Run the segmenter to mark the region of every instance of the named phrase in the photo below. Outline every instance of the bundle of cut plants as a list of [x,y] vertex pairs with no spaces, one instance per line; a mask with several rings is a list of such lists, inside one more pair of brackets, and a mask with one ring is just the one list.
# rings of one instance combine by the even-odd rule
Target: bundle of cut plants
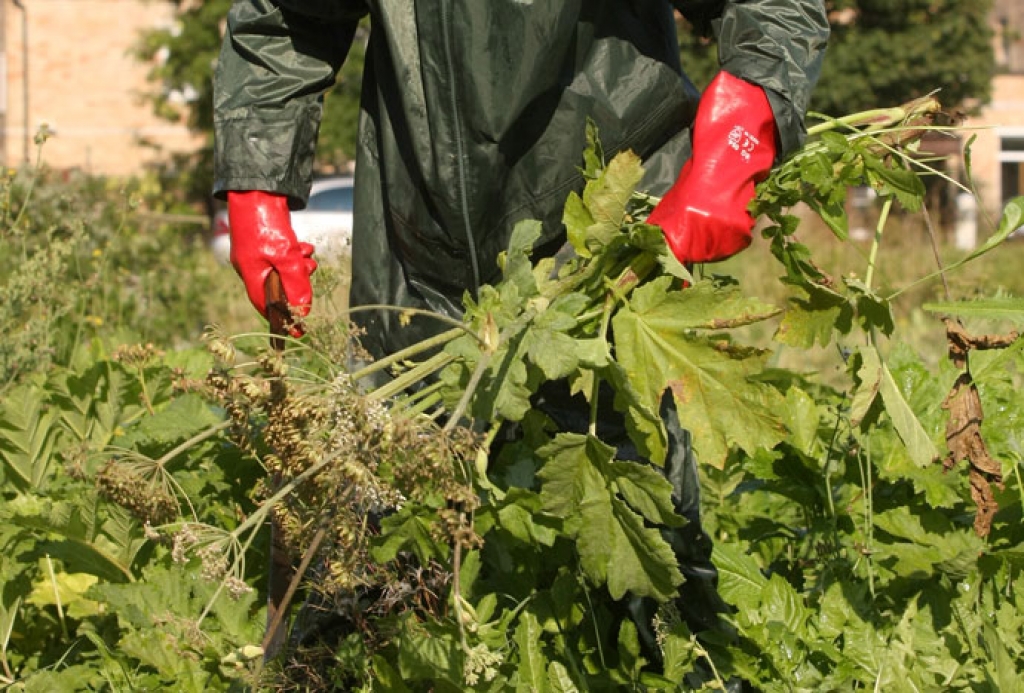
[[[700,464],[720,469],[737,455],[751,458],[791,437],[801,404],[812,399],[797,379],[775,377],[765,351],[737,343],[730,329],[778,320],[778,340],[806,348],[858,329],[869,335],[892,333],[893,319],[888,300],[872,287],[875,253],[893,204],[917,211],[925,194],[921,177],[938,172],[916,149],[923,132],[951,133],[957,125],[930,96],[898,107],[827,119],[808,129],[808,141],[760,184],[752,210],[795,298],[782,308],[745,295],[738,281],[686,269],[668,251],[661,230],[644,222],[658,200],[636,189],[644,172],[639,157],[625,151],[606,161],[594,130],[581,164],[587,187],[567,200],[563,219],[569,246],[555,258],[531,258],[540,223],[520,222],[501,261],[502,281],[467,299],[461,322],[438,316],[437,336],[353,372],[292,340],[283,355],[267,354],[249,371],[232,370],[218,385],[241,440],[265,460],[268,472],[263,512],[275,513],[293,562],[301,564],[305,579],[283,680],[312,675],[311,660],[330,666],[332,680],[396,691],[426,681],[440,690],[543,690],[610,689],[630,683],[668,691],[686,674],[721,683],[743,667],[716,668],[713,653],[732,647],[722,631],[697,640],[671,606],[687,589],[663,529],[684,526],[662,467],[672,440],[662,410],[667,396]],[[816,266],[799,237],[799,203],[817,212],[840,241],[847,240],[845,197],[850,186],[874,188],[882,209],[865,278],[832,278]],[[565,431],[537,402],[554,386],[582,403],[583,426]],[[605,410],[619,415],[637,459],[622,459],[598,425]],[[657,654],[650,651],[628,605],[649,604]],[[1023,205],[1015,203],[994,236],[971,257],[991,249],[1010,233]],[[387,384],[368,391],[367,384],[385,371]],[[911,444],[913,422],[899,433]],[[933,455],[926,445],[912,455]]]

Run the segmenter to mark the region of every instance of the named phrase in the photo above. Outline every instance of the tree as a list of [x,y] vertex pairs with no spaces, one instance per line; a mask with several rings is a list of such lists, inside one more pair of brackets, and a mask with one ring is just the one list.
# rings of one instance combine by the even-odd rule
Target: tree
[[[992,7],[992,0],[829,0],[826,4],[832,31],[821,77],[810,104],[812,110],[835,116],[902,103],[937,90],[940,101],[947,107],[974,108],[989,101],[991,81],[996,69],[992,45],[992,31],[988,23]],[[708,41],[695,36],[686,23],[682,21],[679,34],[684,68],[698,86],[706,85],[717,66],[715,48]]]
[[992,0],[836,0],[830,3],[833,18],[832,33],[819,88],[815,92],[812,107],[831,116],[901,103],[937,90],[939,99],[945,106],[974,108],[988,102],[995,68],[991,29],[988,24]]

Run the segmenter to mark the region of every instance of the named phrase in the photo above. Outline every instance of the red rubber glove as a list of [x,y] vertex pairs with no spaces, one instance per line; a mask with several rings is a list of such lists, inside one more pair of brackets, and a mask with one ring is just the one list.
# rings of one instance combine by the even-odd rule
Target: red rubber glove
[[[227,196],[231,246],[230,260],[243,281],[250,301],[262,315],[267,316],[265,286],[268,275],[274,270],[278,272],[290,307],[295,315],[300,317],[308,315],[312,301],[312,291],[310,276],[316,269],[318,263],[311,257],[315,249],[311,244],[298,241],[292,228],[286,196],[262,191],[229,191]],[[300,336],[302,331],[296,331],[296,336]]]
[[693,155],[684,165],[676,182],[651,213],[647,222],[661,227],[670,248],[679,261],[685,264],[718,261],[729,257],[749,246],[754,221],[747,208],[755,193],[755,185],[767,176],[774,161],[776,150],[776,130],[774,116],[764,89],[721,71],[701,97],[692,131]]

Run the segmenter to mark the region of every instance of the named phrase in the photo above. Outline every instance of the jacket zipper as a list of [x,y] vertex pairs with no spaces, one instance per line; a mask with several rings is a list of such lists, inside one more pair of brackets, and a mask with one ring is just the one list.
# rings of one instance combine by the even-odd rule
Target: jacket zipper
[[457,176],[457,191],[469,255],[473,279],[472,291],[474,296],[478,295],[480,284],[480,273],[475,238],[469,216],[467,175],[465,147],[454,66],[451,27],[451,0],[442,0],[441,22],[448,84],[450,116],[453,122]]

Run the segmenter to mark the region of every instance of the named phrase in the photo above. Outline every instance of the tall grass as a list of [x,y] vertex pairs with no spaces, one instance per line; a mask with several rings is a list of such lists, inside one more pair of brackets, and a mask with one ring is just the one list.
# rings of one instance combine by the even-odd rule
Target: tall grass
[[5,172],[0,179],[0,287],[0,333],[0,388],[51,366],[65,363],[79,346],[100,338],[108,341],[120,333],[127,340],[174,346],[197,341],[208,324],[225,318],[240,325],[236,280],[229,269],[218,266],[207,249],[201,224],[166,223],[160,220],[179,203],[147,177],[124,180],[105,179],[78,173],[62,173],[40,166]]

